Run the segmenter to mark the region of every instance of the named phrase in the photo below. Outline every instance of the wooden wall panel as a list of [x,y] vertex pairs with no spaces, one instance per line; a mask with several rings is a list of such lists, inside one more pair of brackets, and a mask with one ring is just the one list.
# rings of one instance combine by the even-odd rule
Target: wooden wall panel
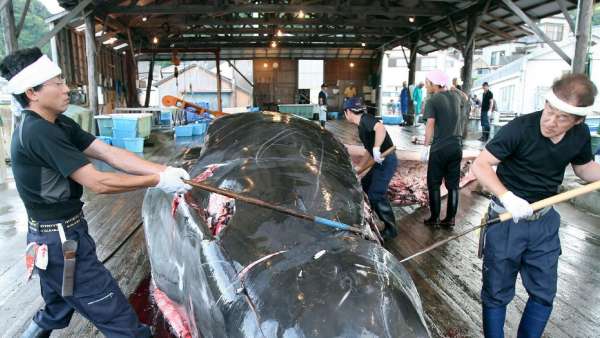
[[254,95],[254,100],[255,104],[266,110],[271,110],[276,109],[276,104],[284,104],[295,103],[295,95],[297,90],[298,64],[297,60],[281,59],[257,59],[253,61]]

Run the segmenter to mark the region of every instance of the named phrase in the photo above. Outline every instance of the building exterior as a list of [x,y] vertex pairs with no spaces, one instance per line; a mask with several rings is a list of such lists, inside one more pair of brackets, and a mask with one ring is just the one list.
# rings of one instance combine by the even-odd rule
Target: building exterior
[[[474,83],[472,92],[480,98],[483,91],[481,87],[483,82],[488,82],[496,100],[499,112],[518,114],[529,113],[543,108],[545,95],[550,88],[553,81],[571,70],[570,66],[548,46],[544,45],[509,63],[488,74],[480,76]],[[599,87],[600,73],[600,27],[596,27],[592,30],[591,65],[591,78]],[[575,37],[571,35],[557,44],[568,55],[574,55]],[[595,110],[600,113],[600,100],[597,100]]]

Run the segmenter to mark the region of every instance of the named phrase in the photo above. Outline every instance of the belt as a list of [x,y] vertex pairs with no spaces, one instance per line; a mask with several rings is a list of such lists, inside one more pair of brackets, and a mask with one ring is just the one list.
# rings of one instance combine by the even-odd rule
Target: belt
[[37,221],[30,218],[28,221],[28,226],[30,231],[38,232],[41,233],[45,233],[58,231],[58,225],[61,223],[64,229],[69,229],[74,227],[78,225],[84,218],[83,211],[81,211],[74,216],[67,219],[61,222],[51,221],[57,223],[50,223],[42,221]]
[[[526,218],[523,218],[523,220],[530,221],[537,221],[553,208],[551,207],[553,206],[548,206],[536,211],[530,216]],[[503,206],[500,201],[498,201],[494,196],[490,201],[490,206],[493,211],[498,214],[500,214],[506,212],[506,210]]]

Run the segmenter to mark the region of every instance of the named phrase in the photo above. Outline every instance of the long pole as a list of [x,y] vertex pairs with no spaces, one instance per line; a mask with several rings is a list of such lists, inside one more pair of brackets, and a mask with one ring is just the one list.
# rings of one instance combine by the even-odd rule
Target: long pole
[[[583,195],[591,192],[600,189],[600,180],[581,187],[547,198],[531,204],[532,209],[536,211],[555,204],[566,201],[575,197]],[[506,212],[501,214],[497,217],[485,223],[468,229],[458,234],[437,242],[414,254],[401,260],[401,263],[405,262],[428,252],[449,242],[481,228],[509,220],[513,216],[508,212]]]
[[586,68],[588,57],[588,53],[590,38],[592,17],[593,15],[594,0],[580,0],[579,3],[576,32],[576,41],[575,52],[572,65],[572,72],[578,74],[586,73]]
[[255,198],[247,196],[228,190],[218,188],[202,183],[189,180],[184,180],[184,182],[196,188],[228,197],[250,204],[276,211],[302,219],[325,225],[334,228],[360,233],[365,233],[362,229],[339,222],[303,213],[296,210],[280,206]]
[[87,68],[88,90],[88,101],[90,110],[93,116],[98,114],[98,90],[96,78],[96,51],[95,28],[95,18],[93,14],[90,14],[85,17],[85,40],[86,54]]

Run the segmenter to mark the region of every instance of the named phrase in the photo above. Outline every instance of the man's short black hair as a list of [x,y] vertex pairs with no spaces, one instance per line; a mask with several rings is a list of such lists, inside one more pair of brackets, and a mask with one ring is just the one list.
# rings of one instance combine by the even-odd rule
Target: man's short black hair
[[[0,75],[7,80],[11,79],[25,68],[33,63],[43,56],[42,52],[38,47],[21,49],[14,52],[4,58],[0,63]],[[20,94],[13,94],[14,98],[24,107],[28,107],[30,102],[25,93]],[[38,91],[42,88],[41,84],[32,88],[34,91]]]
[[489,88],[489,86],[488,82],[485,82],[481,85],[484,86],[488,86]]

